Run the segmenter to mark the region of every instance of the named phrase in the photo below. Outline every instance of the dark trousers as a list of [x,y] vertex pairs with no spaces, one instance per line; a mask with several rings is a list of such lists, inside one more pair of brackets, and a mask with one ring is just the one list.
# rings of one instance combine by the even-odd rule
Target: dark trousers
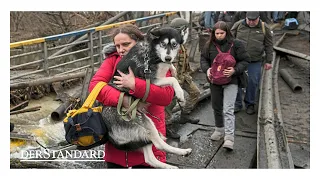
[[215,126],[220,128],[223,127],[224,127],[223,114],[223,91],[221,86],[212,84],[210,83],[211,96],[211,100],[213,111],[214,109]]
[[[261,76],[261,68],[262,62],[260,61],[256,62],[253,62],[248,65],[248,85],[246,89],[245,97],[244,98],[245,105],[246,109],[249,105],[255,105],[256,94],[259,87],[259,84]],[[241,88],[239,88],[235,105],[237,107],[242,108],[242,92]]]

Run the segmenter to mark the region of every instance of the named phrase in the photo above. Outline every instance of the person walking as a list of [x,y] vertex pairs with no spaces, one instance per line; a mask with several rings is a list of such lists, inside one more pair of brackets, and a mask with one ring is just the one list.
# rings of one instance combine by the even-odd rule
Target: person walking
[[222,21],[218,21],[214,26],[209,39],[206,44],[202,53],[200,63],[202,71],[206,73],[207,79],[210,84],[211,96],[211,100],[215,122],[215,130],[210,138],[213,140],[219,140],[224,137],[224,142],[223,147],[229,150],[233,150],[234,140],[235,123],[234,106],[237,94],[238,86],[239,82],[238,79],[245,71],[250,61],[250,57],[241,41],[234,39],[226,22]]
[[[264,69],[267,70],[272,69],[273,48],[272,34],[268,25],[260,20],[260,13],[257,11],[250,11],[246,13],[246,18],[239,21],[234,24],[231,30],[231,32],[236,39],[243,40],[246,44],[246,48],[251,58],[251,62],[248,66],[248,85],[246,89],[244,100],[245,105],[247,114],[251,115],[255,113],[255,102],[256,94],[258,89],[261,76],[261,71],[262,63],[264,63]],[[235,105],[235,112],[239,112],[242,108],[242,90],[243,89],[239,88]]]
[[[234,16],[233,19],[232,25],[233,24],[234,24],[238,21],[246,18],[246,13],[249,12],[251,13],[255,11],[237,11]],[[269,24],[272,22],[271,19],[272,18],[268,16],[268,12],[266,11],[259,11],[259,16],[260,16],[259,18],[266,23]]]

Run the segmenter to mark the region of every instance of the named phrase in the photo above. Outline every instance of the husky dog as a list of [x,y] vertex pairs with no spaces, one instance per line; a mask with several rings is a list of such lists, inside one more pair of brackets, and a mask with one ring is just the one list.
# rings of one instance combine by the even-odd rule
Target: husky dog
[[[180,46],[183,42],[182,32],[170,27],[169,27],[151,29],[147,34],[144,42],[138,42],[122,59],[117,65],[117,69],[126,74],[128,73],[128,69],[130,66],[135,76],[140,78],[145,79],[145,72],[150,72],[150,79],[151,83],[160,86],[169,85],[173,87],[178,100],[184,101],[183,91],[175,77],[166,77],[166,73],[170,69],[173,75],[175,73],[175,69],[172,63],[178,52]],[[108,140],[117,148],[123,150],[134,150],[141,149],[144,154],[145,161],[150,165],[157,168],[178,168],[178,167],[163,163],[156,159],[152,150],[152,144],[154,144],[157,149],[179,155],[187,155],[191,153],[192,149],[182,149],[173,147],[164,142],[165,137],[158,132],[152,120],[142,112],[135,120],[128,121],[122,120],[115,107],[104,107],[102,113],[103,117],[108,129]],[[122,91],[128,92],[128,89],[118,88],[112,81],[108,84]],[[119,75],[117,71],[114,75]]]

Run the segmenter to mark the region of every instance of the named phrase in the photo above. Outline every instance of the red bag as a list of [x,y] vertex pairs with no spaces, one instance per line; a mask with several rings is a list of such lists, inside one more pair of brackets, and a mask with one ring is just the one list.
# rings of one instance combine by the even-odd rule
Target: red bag
[[217,85],[222,85],[226,84],[230,82],[232,78],[231,77],[227,77],[223,75],[223,70],[229,67],[234,67],[236,63],[236,61],[232,55],[230,53],[233,46],[233,43],[232,43],[230,48],[226,53],[222,52],[221,51],[217,45],[216,46],[217,49],[219,53],[218,54],[213,61],[212,66],[211,64],[211,69],[210,71],[211,75],[209,78],[210,82]]

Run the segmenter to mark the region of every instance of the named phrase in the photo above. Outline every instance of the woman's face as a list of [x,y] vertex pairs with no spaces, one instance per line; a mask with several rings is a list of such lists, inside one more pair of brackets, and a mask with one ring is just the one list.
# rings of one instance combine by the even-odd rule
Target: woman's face
[[215,32],[215,36],[217,40],[223,40],[226,36],[226,31],[220,29],[216,29]]
[[117,51],[121,57],[122,57],[127,54],[132,47],[136,44],[136,41],[134,39],[130,38],[131,37],[127,34],[123,33],[121,33],[117,34],[114,38],[114,43],[116,47]]

